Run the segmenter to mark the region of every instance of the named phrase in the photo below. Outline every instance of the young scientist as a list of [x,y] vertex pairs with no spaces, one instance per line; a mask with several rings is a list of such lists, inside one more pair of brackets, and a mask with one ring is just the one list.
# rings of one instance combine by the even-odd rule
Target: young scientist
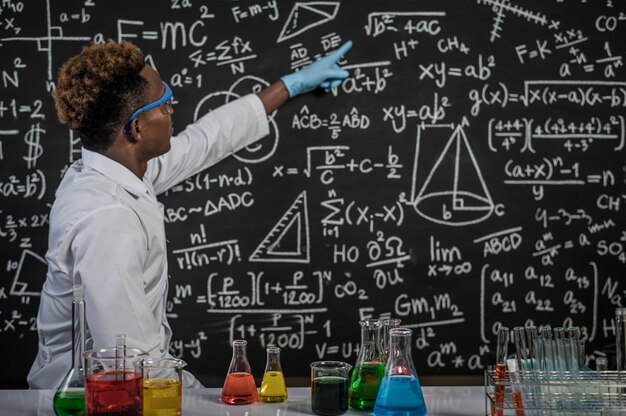
[[[81,159],[72,164],[59,185],[50,215],[49,246],[46,256],[48,271],[42,291],[37,321],[39,339],[38,352],[28,376],[30,388],[55,389],[71,366],[72,328],[72,286],[83,283],[85,289],[87,340],[95,349],[114,345],[116,334],[125,333],[127,345],[145,350],[153,357],[166,357],[172,333],[166,317],[168,283],[167,256],[163,214],[156,196],[185,179],[207,168],[268,134],[269,130],[267,116],[291,98],[319,87],[326,89],[337,87],[349,74],[336,63],[351,48],[351,42],[297,72],[288,75],[256,94],[251,94],[213,110],[185,128],[180,134],[172,137],[172,91],[155,70],[145,63],[143,52],[131,43],[109,41],[104,44],[90,44],[62,65],[53,97],[59,119],[81,137],[82,149]],[[183,387],[202,387],[193,375],[185,371]]]

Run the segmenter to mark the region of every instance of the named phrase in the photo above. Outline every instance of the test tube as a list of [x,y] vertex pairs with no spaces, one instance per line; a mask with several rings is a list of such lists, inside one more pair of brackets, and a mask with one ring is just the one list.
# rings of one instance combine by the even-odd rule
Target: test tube
[[[509,332],[509,328],[507,327],[501,326],[498,331],[496,350],[496,364],[495,373],[496,389],[495,394],[497,414],[499,416],[503,415],[504,398],[505,388],[504,384],[502,384],[502,380],[506,378],[506,360],[508,352]],[[492,407],[492,415],[496,414],[496,413]]]
[[[565,329],[561,327],[554,328],[554,335],[557,354],[557,370],[560,378],[563,382],[567,382],[569,379],[568,373],[570,361],[569,349],[565,335]],[[567,398],[568,387],[563,387],[558,389],[558,394],[556,394],[557,407],[562,409],[569,407],[569,404]]]
[[538,337],[537,327],[533,326],[526,328],[526,332],[528,341],[527,345],[528,349],[528,354],[532,368],[534,370],[538,369],[537,357],[537,353],[534,348],[536,347],[535,342]]
[[599,409],[606,403],[610,403],[611,397],[613,390],[610,386],[611,381],[608,377],[607,373],[608,369],[608,361],[606,357],[596,357],[595,362],[598,382],[598,397]]
[[579,352],[579,366],[581,370],[584,370],[586,365],[585,346],[585,340],[581,338],[579,341],[578,354]]
[[[522,385],[530,378],[528,374],[529,366],[528,353],[527,349],[525,331],[524,327],[518,326],[520,327],[514,327],[514,340],[516,348],[517,363],[516,367],[517,367],[516,371],[519,377],[518,379]],[[522,390],[524,396],[523,403],[533,403],[528,394],[528,393],[533,391],[533,387],[524,387],[523,385]]]
[[565,344],[565,331],[563,327],[554,328],[554,335],[557,353],[557,370],[560,374],[563,379],[565,377],[565,373],[569,368],[569,358],[568,349]]
[[570,367],[573,376],[577,376],[576,372],[580,371],[579,358],[580,358],[579,351],[579,345],[580,331],[579,327],[571,327],[567,329],[568,337],[569,335],[570,361]]
[[615,313],[615,323],[616,345],[616,355],[617,371],[626,371],[626,308],[616,308]]
[[[116,340],[116,361],[115,365],[116,369],[116,378],[121,371],[123,379],[125,379],[125,373],[126,365],[125,361],[126,353],[126,345],[125,341],[126,337],[126,334],[122,333],[115,336]],[[121,368],[117,361],[117,357],[123,357]]]
[[517,359],[507,359],[507,370],[510,375],[512,392],[513,402],[515,409],[515,416],[526,416],[523,409],[522,392],[521,383],[519,379],[519,373],[517,367]]
[[544,367],[546,371],[550,372],[554,372],[556,368],[555,363],[556,353],[554,343],[552,339],[552,329],[548,326],[541,329],[541,333],[544,346]]
[[520,371],[520,373],[529,369],[528,358],[528,352],[526,342],[525,331],[523,327],[514,327],[514,340],[516,348],[517,356],[517,371]]

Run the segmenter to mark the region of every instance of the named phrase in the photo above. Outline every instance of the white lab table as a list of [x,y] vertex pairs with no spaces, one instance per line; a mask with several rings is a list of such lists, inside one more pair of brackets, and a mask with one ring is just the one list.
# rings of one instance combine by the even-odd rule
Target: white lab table
[[[310,388],[302,387],[288,389],[288,401],[280,404],[273,404],[257,403],[250,405],[237,406],[227,405],[220,402],[221,388],[183,389],[182,416],[207,415],[234,416],[285,416],[314,415],[310,406]],[[460,416],[485,415],[485,403],[484,386],[472,386],[470,387],[423,387],[423,391],[429,416]],[[0,415],[20,416],[22,415],[55,416],[52,407],[53,390],[0,390]],[[365,412],[347,411],[346,415],[369,415]]]

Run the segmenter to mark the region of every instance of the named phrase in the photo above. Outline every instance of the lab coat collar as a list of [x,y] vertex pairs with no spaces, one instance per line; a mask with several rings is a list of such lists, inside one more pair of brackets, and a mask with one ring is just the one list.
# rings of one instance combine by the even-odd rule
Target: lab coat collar
[[118,184],[128,191],[137,196],[142,196],[149,193],[147,186],[134,174],[127,168],[121,164],[97,152],[91,151],[83,147],[81,150],[82,159],[85,165],[90,167]]

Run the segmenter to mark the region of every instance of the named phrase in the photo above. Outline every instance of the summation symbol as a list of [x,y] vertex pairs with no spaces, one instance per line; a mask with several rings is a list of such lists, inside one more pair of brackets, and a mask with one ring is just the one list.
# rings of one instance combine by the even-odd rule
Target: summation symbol
[[544,26],[550,22],[550,27],[558,27],[560,22],[554,21],[548,21],[548,19],[545,15],[527,10],[526,10],[519,6],[511,4],[509,0],[477,0],[477,4],[483,4],[491,7],[491,10],[495,12],[494,23],[491,32],[490,42],[493,42],[500,37],[500,33],[503,29],[502,26],[506,12],[525,19],[530,22]]
[[37,125],[32,125],[29,131],[25,135],[24,140],[28,147],[27,156],[23,156],[23,158],[26,162],[29,169],[34,168],[38,159],[43,153],[43,148],[40,143],[40,134],[47,132],[41,128],[39,123],[35,124]]
[[255,250],[248,260],[252,262],[274,262],[297,263],[310,263],[310,242],[306,192],[307,191],[303,191],[294,202]]

